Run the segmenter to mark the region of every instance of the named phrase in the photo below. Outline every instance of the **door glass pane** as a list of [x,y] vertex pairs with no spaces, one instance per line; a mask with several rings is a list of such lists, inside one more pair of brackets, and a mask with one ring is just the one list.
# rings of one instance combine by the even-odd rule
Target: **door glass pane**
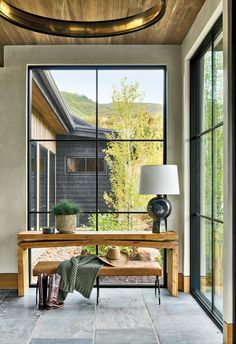
[[212,299],[212,226],[210,221],[203,219],[201,219],[200,226],[201,226],[200,231],[200,290],[209,301],[213,300]]
[[203,215],[210,217],[212,216],[212,203],[211,205],[212,199],[212,133],[210,132],[201,137],[201,141],[200,162],[200,186],[199,184],[200,190],[200,213]]
[[200,80],[199,81],[200,92],[199,97],[199,103],[200,117],[199,119],[201,124],[199,128],[201,132],[211,127],[212,125],[212,51],[210,47],[201,59],[199,63],[200,70],[199,73]]
[[214,305],[216,309],[222,313],[223,313],[223,249],[224,245],[223,236],[223,224],[219,223],[215,223],[214,226]]
[[223,150],[224,144],[223,121],[223,45],[222,22],[219,20],[194,57],[191,64],[191,74],[193,78],[191,83],[192,95],[191,101],[193,110],[191,121],[191,209],[192,216],[191,225],[192,238],[195,240],[191,244],[191,253],[192,267],[191,280],[194,290],[199,292],[195,294],[197,298],[204,301],[207,308],[210,313],[222,314],[223,310],[223,208]]
[[214,123],[216,124],[222,121],[223,121],[223,36],[222,38],[223,34],[222,31],[220,35],[219,35],[214,43],[213,65],[214,74],[214,78],[213,82],[214,88],[213,92],[214,94],[214,101],[213,106],[214,106],[213,110],[214,114]]
[[215,129],[213,134],[214,140],[214,177],[213,175],[214,181],[214,218],[223,221],[223,138],[223,126],[220,127],[216,129]]
[[121,69],[119,70],[105,70],[99,71],[98,78],[98,95],[99,109],[98,124],[100,132],[104,132],[107,138],[132,139],[163,139],[163,123],[164,83],[164,70],[135,70]]

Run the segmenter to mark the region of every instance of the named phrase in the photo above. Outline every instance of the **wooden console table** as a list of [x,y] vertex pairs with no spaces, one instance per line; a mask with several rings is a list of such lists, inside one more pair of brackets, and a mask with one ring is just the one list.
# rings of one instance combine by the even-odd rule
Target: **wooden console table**
[[168,269],[168,288],[172,296],[178,296],[178,236],[176,232],[155,233],[144,231],[118,231],[114,232],[110,231],[77,231],[71,234],[63,234],[59,233],[53,234],[44,234],[40,231],[25,231],[17,233],[18,245],[18,295],[23,297],[29,285],[28,249],[33,248],[62,247],[75,246],[98,245],[136,246],[138,247],[163,248],[167,249]]

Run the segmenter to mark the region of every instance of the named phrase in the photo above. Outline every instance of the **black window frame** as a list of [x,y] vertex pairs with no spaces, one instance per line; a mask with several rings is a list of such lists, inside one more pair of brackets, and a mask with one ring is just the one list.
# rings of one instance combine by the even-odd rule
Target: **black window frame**
[[[148,142],[148,141],[155,142],[159,142],[163,144],[163,164],[167,164],[167,127],[168,123],[167,104],[167,65],[121,65],[117,66],[107,65],[65,65],[61,66],[49,65],[44,65],[40,66],[36,65],[28,66],[28,148],[31,142],[47,142],[68,141],[61,138],[51,139],[33,139],[31,136],[32,90],[32,72],[35,70],[77,70],[96,70],[96,135],[95,139],[90,139],[89,141],[95,142],[96,146],[96,176],[95,174],[96,182],[96,212],[88,212],[84,211],[84,214],[96,213],[96,230],[98,230],[98,215],[103,214],[119,213],[124,214],[147,214],[147,211],[138,211],[128,212],[123,211],[117,212],[113,211],[99,211],[98,206],[98,177],[101,175],[98,172],[98,161],[97,157],[99,156],[99,142],[121,141]],[[126,139],[122,140],[110,139],[100,139],[98,133],[98,114],[99,110],[98,101],[98,72],[101,70],[126,70],[162,70],[164,75],[163,80],[163,134],[162,138],[148,140],[136,139]],[[130,285],[126,284],[111,284],[113,285],[100,284],[100,287],[122,287],[127,288],[132,287],[149,288],[153,288],[153,285],[147,284],[134,284]],[[160,287],[167,287],[167,257],[166,250],[164,250],[164,264],[163,283]],[[30,173],[28,168],[28,225],[30,222],[30,218],[31,214],[29,206],[30,196],[29,177]],[[30,282],[30,286],[35,286],[31,280],[31,271],[29,271]],[[88,140],[78,139],[68,140],[71,141],[88,141]],[[31,253],[28,258],[31,265]],[[28,155],[28,167],[29,163],[30,155]],[[50,210],[46,212],[50,215]],[[99,278],[97,278],[97,283],[99,283]],[[40,214],[42,212],[35,212]],[[29,224],[28,226],[27,226],[30,231]],[[27,152],[30,152],[29,148]]]
[[[214,259],[212,259],[212,289],[211,294],[212,302],[208,301],[200,291],[200,221],[209,221],[211,224],[211,243],[212,257],[214,257],[214,228],[215,224],[223,224],[223,219],[222,221],[214,217],[214,158],[214,133],[217,128],[223,127],[223,120],[218,123],[214,124],[214,101],[212,103],[211,117],[212,121],[211,126],[205,129],[201,130],[201,112],[199,108],[199,83],[200,70],[197,65],[206,52],[211,48],[212,60],[212,75],[214,75],[214,41],[223,30],[222,23],[222,17],[220,17],[215,24],[193,57],[190,62],[190,277],[190,287],[191,293],[220,329],[223,332],[223,316],[214,306]],[[200,139],[208,134],[211,134],[211,169],[212,173],[211,178],[211,217],[207,215],[196,212],[196,208],[199,208],[200,201],[198,189],[200,186],[200,164],[197,164],[200,150]],[[214,78],[212,78],[212,98],[214,100]],[[195,144],[198,139],[199,143]]]

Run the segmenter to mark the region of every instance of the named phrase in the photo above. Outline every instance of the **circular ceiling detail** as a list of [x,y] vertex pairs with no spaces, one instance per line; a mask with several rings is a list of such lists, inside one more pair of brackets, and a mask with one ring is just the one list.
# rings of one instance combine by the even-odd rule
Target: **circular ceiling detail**
[[146,28],[154,24],[160,20],[164,14],[166,9],[166,0],[157,0],[157,4],[151,8],[138,14],[131,16],[117,19],[102,21],[77,21],[63,20],[40,16],[29,12],[24,11],[7,3],[5,0],[0,0],[0,16],[15,25],[29,30],[51,35],[68,37],[87,38],[106,37],[126,34],[138,31]]

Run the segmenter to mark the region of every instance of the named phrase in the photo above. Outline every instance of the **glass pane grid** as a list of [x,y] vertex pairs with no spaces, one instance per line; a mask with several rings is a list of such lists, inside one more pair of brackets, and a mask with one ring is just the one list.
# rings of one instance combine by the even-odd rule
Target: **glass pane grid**
[[195,295],[209,312],[222,327],[223,299],[223,207],[223,148],[224,144],[223,131],[223,51],[222,28],[222,22],[220,19],[208,37],[197,52],[192,61],[192,82],[191,84],[192,92],[191,149],[191,212],[192,216],[191,223],[191,232],[195,242],[191,242],[191,278],[192,288],[196,291]]
[[[55,152],[55,176],[53,169],[53,160],[48,160],[47,164],[48,176],[47,183],[49,187],[47,204],[42,204],[37,210],[29,209],[30,229],[40,229],[47,225],[56,226],[56,220],[54,214],[50,211],[53,205],[62,199],[66,199],[79,205],[81,210],[77,220],[77,229],[82,230],[127,231],[152,230],[152,221],[146,210],[146,205],[152,196],[143,196],[138,194],[138,172],[141,165],[146,164],[161,164],[165,162],[166,139],[165,122],[165,69],[149,70],[136,69],[131,72],[127,69],[124,73],[129,77],[125,79],[121,78],[121,69],[117,73],[112,70],[104,72],[104,76],[109,74],[115,77],[118,87],[113,88],[113,84],[108,82],[105,90],[102,83],[103,72],[95,68],[89,73],[78,72],[78,90],[71,96],[67,91],[59,90],[66,105],[72,114],[75,125],[74,133],[65,135],[58,132],[55,138],[48,128],[42,128],[38,117],[32,114],[30,142],[45,147],[49,153]],[[95,82],[91,90],[85,87],[86,92],[81,95],[80,86],[83,75],[87,75],[86,83]],[[133,78],[139,78],[139,71],[143,78],[151,78],[148,83],[138,85]],[[55,254],[46,250],[43,254],[50,259]],[[165,253],[161,252],[159,258],[162,265]],[[59,81],[59,71],[51,74]],[[129,283],[142,283],[138,280],[130,280]],[[39,183],[39,189],[44,185],[41,179]],[[152,97],[157,97],[152,104]],[[98,97],[96,97],[97,87],[98,86]],[[149,86],[153,82],[153,89]],[[54,180],[56,187],[54,191]],[[131,257],[135,256],[133,251]],[[108,95],[109,99],[104,97]]]

